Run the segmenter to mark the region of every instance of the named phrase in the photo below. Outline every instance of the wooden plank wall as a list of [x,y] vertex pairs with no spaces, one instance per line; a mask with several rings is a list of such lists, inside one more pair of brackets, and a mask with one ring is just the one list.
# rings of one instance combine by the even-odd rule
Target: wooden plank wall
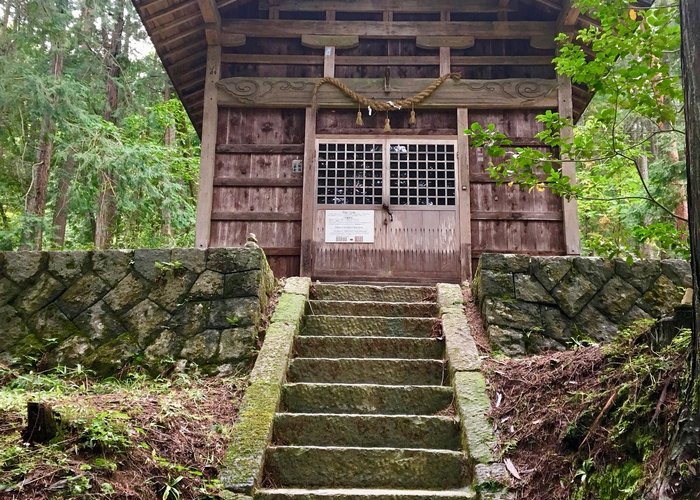
[[298,274],[301,239],[302,173],[292,173],[292,161],[303,158],[304,128],[304,110],[256,109],[219,108],[217,147],[210,242],[211,247],[232,246],[244,244],[249,233],[254,233],[267,254],[271,266],[276,276],[288,276]]
[[324,243],[326,210],[316,210],[313,223],[314,233],[314,253],[313,274],[314,278],[333,281],[351,279],[367,281],[412,282],[434,283],[438,281],[459,282],[459,247],[457,243],[458,233],[456,226],[457,212],[456,207],[449,210],[403,210],[399,207],[393,207],[393,221],[389,223],[384,212],[375,209],[375,241],[372,245]]
[[[548,190],[542,191],[534,190],[530,192],[505,185],[496,185],[486,170],[491,160],[481,148],[470,147],[470,179],[472,254],[472,265],[475,270],[480,255],[485,252],[510,253],[521,253],[537,255],[565,255],[562,200]],[[514,145],[530,146],[537,143],[533,137],[543,128],[534,118],[542,112],[531,110],[508,110],[488,112],[472,110],[469,117],[470,123],[476,122],[485,126],[490,122],[514,140]]]
[[362,109],[364,125],[360,128],[355,124],[357,110],[347,109],[319,109],[317,117],[317,128],[316,133],[320,135],[369,135],[381,139],[388,135],[434,136],[434,135],[451,136],[456,135],[457,125],[456,111],[450,110],[416,110],[417,122],[415,127],[408,124],[410,110],[395,111],[389,114],[392,130],[391,134],[385,134],[384,129],[386,113],[374,113],[370,117],[366,109]]
[[[232,246],[244,243],[248,233],[255,233],[267,253],[276,276],[297,275],[300,269],[302,194],[302,173],[292,173],[292,160],[304,158],[305,109],[286,109],[236,108],[220,106],[219,111],[210,246]],[[436,78],[448,68],[468,79],[525,78],[554,78],[554,71],[547,59],[554,55],[553,49],[535,49],[526,37],[521,40],[479,40],[470,48],[445,50],[419,47],[414,39],[382,39],[360,38],[358,47],[335,49],[333,72],[339,78],[384,78],[389,67],[389,83],[404,78]],[[487,251],[550,254],[565,254],[561,201],[546,191],[527,193],[505,186],[496,186],[485,171],[488,161],[474,148],[469,148],[469,189],[471,214],[472,263],[476,263],[480,254]],[[223,46],[221,77],[294,77],[321,78],[324,73],[324,49],[305,47],[299,38],[263,38],[248,36],[244,46]],[[390,113],[393,135],[457,137],[457,109],[429,110],[418,107],[416,111],[418,122],[414,128],[408,125],[409,109]],[[357,109],[321,109],[317,112],[316,134],[323,136],[354,135],[384,136],[385,113],[375,113],[371,118],[363,108],[364,127],[355,126]],[[542,110],[468,110],[468,122],[494,123],[507,133],[529,144],[539,129],[534,117]],[[335,12],[275,12],[275,16],[286,19],[300,18],[381,21],[389,13]],[[393,13],[395,21],[438,20],[435,13]],[[238,12],[238,18],[260,19],[267,17],[252,1]],[[478,14],[465,15],[456,20],[469,20]]]

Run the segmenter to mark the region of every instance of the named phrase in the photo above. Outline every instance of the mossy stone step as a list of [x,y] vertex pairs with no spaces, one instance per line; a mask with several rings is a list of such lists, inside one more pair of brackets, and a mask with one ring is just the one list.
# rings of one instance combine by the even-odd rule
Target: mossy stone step
[[416,448],[460,450],[459,422],[454,417],[401,415],[355,415],[278,413],[275,417],[273,442],[278,445],[331,446]]
[[267,453],[266,475],[273,484],[285,487],[362,487],[440,489],[458,488],[468,484],[466,460],[463,453],[454,451],[394,448],[322,447],[304,446],[270,446]]
[[295,358],[290,362],[287,378],[291,382],[366,384],[397,385],[409,384],[414,385],[441,385],[444,381],[444,372],[445,366],[442,360],[408,359],[334,358]]
[[443,411],[452,405],[453,391],[451,387],[441,386],[415,386],[375,385],[296,383],[283,386],[282,405],[287,412],[306,413],[378,414],[401,414],[432,415]]
[[436,293],[436,287],[414,286],[382,286],[360,285],[320,284],[316,284],[312,286],[311,294],[311,298],[315,300],[369,301],[394,302],[426,302],[435,301]]
[[355,336],[300,336],[295,339],[295,354],[300,357],[368,358],[436,359],[442,359],[444,352],[444,342],[434,338],[415,338]]
[[267,500],[360,500],[366,499],[383,500],[428,500],[445,498],[449,499],[470,500],[478,498],[476,494],[471,488],[448,490],[412,490],[390,489],[290,489],[281,488],[258,490],[254,495],[254,499]]
[[439,322],[436,318],[428,317],[391,317],[369,316],[317,315],[306,316],[304,329],[300,335],[321,336],[374,336],[397,337],[428,338],[432,336],[434,331],[439,327]]
[[432,317],[438,315],[439,309],[436,303],[430,302],[388,302],[354,301],[310,300],[308,303],[307,312],[312,315],[378,316],[387,317]]

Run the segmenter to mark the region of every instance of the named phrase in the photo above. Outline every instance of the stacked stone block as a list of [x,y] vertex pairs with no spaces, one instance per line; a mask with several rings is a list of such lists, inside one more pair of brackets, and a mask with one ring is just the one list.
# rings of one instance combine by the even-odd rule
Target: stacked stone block
[[620,329],[640,319],[658,319],[670,313],[680,303],[686,288],[692,287],[692,279],[689,263],[682,260],[609,260],[592,257],[533,257],[525,255],[483,254],[474,281],[475,297],[483,316],[488,335],[493,347],[510,356],[565,349],[584,339],[606,342],[612,339]]
[[113,375],[129,364],[139,364],[153,371],[161,371],[168,362],[181,368],[194,363],[207,373],[228,373],[247,363],[257,347],[257,331],[274,279],[260,247],[241,248],[201,250],[193,249],[162,249],[55,252],[0,252],[0,362],[9,365],[83,365],[102,375]]

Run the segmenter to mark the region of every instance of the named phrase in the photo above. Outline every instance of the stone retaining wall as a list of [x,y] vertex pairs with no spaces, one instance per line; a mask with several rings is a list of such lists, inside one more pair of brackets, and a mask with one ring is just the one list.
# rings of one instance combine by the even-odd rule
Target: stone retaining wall
[[475,296],[483,317],[492,346],[508,355],[519,355],[552,349],[563,350],[578,340],[589,338],[604,342],[614,337],[619,329],[639,319],[659,318],[671,312],[681,301],[685,288],[692,288],[692,277],[689,263],[682,260],[641,260],[632,262],[586,257],[532,257],[523,255],[483,254],[474,281]]
[[81,364],[103,375],[114,374],[129,364],[140,364],[152,371],[162,370],[164,363],[176,363],[179,369],[194,363],[207,373],[227,373],[248,362],[256,349],[258,329],[274,280],[264,254],[256,245],[246,248],[200,250],[194,249],[162,249],[59,252],[0,252],[0,363],[44,367]]

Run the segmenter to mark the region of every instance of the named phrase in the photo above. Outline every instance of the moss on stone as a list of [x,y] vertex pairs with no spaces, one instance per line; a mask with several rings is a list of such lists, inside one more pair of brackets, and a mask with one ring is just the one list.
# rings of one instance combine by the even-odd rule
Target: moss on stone
[[290,277],[285,280],[284,289],[283,288],[284,293],[294,294],[301,295],[308,299],[310,288],[310,279],[303,277]]
[[309,300],[309,309],[316,315],[359,316],[399,317],[403,318],[410,317],[434,317],[439,313],[437,304],[430,302],[387,302],[365,301],[339,301]]
[[479,372],[459,372],[454,375],[453,380],[457,410],[462,421],[463,444],[464,448],[475,462],[484,464],[494,462],[498,460],[496,455],[497,443],[492,427],[488,421],[487,415],[490,410],[490,401],[486,392],[486,383],[483,375]]
[[240,494],[225,490],[217,491],[217,498],[225,500],[252,500],[253,497],[249,495]]
[[20,363],[34,365],[39,359],[45,351],[47,344],[43,341],[32,334],[24,335],[12,348],[12,357]]
[[423,337],[430,337],[439,320],[433,318],[358,316],[354,317],[332,316],[308,316],[305,321],[305,334],[310,335],[359,336]]
[[[262,315],[274,286],[274,277],[261,249],[247,247],[204,251],[189,249],[143,249],[132,252],[111,251],[85,252],[12,252],[12,263],[0,252],[3,268],[0,278],[0,324],[4,325],[0,341],[0,360],[9,364],[21,359],[25,366],[41,356],[48,365],[93,365],[106,376],[108,365],[120,371],[125,363],[142,364],[150,371],[162,362],[185,361],[196,362],[204,372],[224,361],[218,373],[231,372],[235,363],[249,358],[255,348]],[[249,330],[256,335],[240,336],[228,343],[225,358],[218,360],[220,331],[231,331],[232,326]],[[120,345],[116,339],[127,327],[136,337]],[[286,321],[302,315],[302,304],[282,318]],[[308,279],[299,281],[307,296],[310,283]]]
[[455,284],[437,284],[437,301],[443,314],[446,309],[452,309],[461,310],[464,303],[463,301],[462,290],[460,286]]
[[100,346],[93,352],[84,359],[84,365],[94,371],[97,376],[104,377],[111,375],[117,372],[132,361],[140,354],[140,350],[136,341],[136,336],[130,332],[125,332],[116,338]]
[[477,464],[474,469],[474,479],[473,484],[474,488],[479,494],[480,500],[494,500],[512,498],[508,493],[508,487],[510,482],[509,475],[503,463],[493,463],[491,464]]
[[239,419],[232,429],[233,437],[222,465],[222,469],[219,478],[226,489],[240,493],[249,493],[259,480],[262,472],[266,448],[271,438],[273,424],[281,393],[281,384],[275,381],[259,380],[253,382],[247,389],[239,414]]
[[298,324],[273,323],[267,328],[265,339],[254,367],[251,373],[251,381],[263,380],[280,384],[284,381],[288,363],[291,353],[295,334],[298,328]]
[[472,335],[467,318],[462,309],[454,312],[450,309],[448,313],[443,313],[442,318],[442,322],[443,334],[445,338],[445,350],[450,374],[461,371],[468,371],[479,370],[481,365],[481,360],[476,343]]
[[282,293],[265,335],[265,339],[250,377],[250,384],[246,391],[239,415],[239,419],[233,429],[233,439],[229,446],[222,468],[220,479],[226,489],[238,493],[249,494],[261,478],[266,450],[271,438],[274,417],[280,402],[286,372],[294,341],[294,337],[299,330],[304,312],[310,281],[306,280],[306,294]]
[[306,302],[306,298],[302,295],[283,293],[279,300],[271,319],[272,323],[281,322],[291,323],[290,324],[299,322],[304,312]]

